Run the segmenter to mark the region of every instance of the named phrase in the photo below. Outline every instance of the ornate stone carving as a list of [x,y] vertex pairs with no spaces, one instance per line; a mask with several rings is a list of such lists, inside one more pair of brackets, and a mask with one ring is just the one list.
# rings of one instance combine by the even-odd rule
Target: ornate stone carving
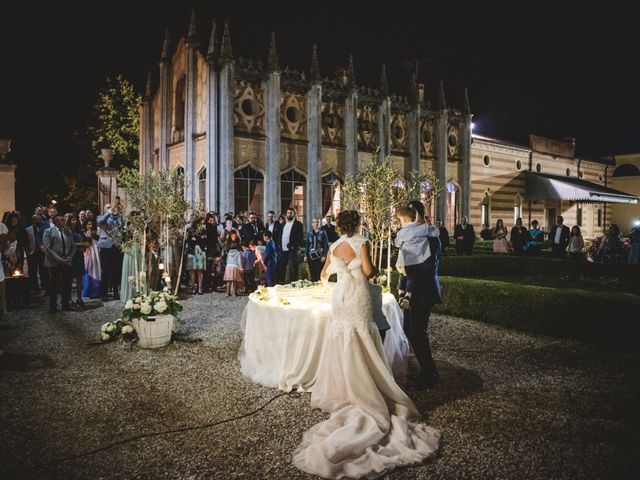
[[450,125],[448,129],[447,136],[448,157],[459,158],[460,154],[460,137],[459,130],[456,126]]
[[423,120],[421,126],[420,133],[421,131],[421,154],[426,157],[433,157],[435,152],[434,147],[434,134],[435,126],[433,120]]
[[264,93],[262,89],[244,80],[236,83],[235,92],[234,127],[242,131],[249,133],[257,133],[264,134]]
[[333,145],[339,144],[344,145],[344,127],[343,104],[339,102],[329,101],[322,104],[322,142]]
[[392,114],[391,123],[391,133],[390,137],[391,141],[391,146],[393,150],[406,151],[408,147],[407,142],[408,133],[407,126],[407,117],[403,114]]
[[306,141],[306,127],[307,121],[306,102],[306,98],[302,96],[289,93],[283,93],[281,108],[281,114],[282,136],[290,139]]
[[371,148],[375,145],[378,145],[377,112],[372,105],[364,105],[360,108],[358,108],[357,120],[358,124],[358,143],[361,148]]

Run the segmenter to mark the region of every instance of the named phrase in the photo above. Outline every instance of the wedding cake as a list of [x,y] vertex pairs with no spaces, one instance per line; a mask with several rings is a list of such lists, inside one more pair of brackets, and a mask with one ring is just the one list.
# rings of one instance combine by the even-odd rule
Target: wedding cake
[[315,296],[323,291],[323,287],[321,283],[308,281],[303,279],[283,285],[277,285],[274,287],[274,291],[279,298],[295,298]]

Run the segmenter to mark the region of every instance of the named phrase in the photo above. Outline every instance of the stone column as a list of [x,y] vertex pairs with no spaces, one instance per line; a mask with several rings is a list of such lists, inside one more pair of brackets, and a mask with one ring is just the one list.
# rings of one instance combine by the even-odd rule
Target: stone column
[[217,74],[215,68],[215,48],[216,24],[214,19],[206,60],[208,68],[207,75],[208,100],[207,111],[207,188],[206,196],[207,202],[207,209],[210,211],[219,209],[218,190],[218,126],[217,118],[218,104],[218,87]]
[[185,156],[184,160],[185,168],[185,197],[195,209],[197,202],[198,181],[197,180],[195,143],[196,113],[197,75],[197,58],[196,54],[198,43],[195,26],[195,11],[192,11],[191,20],[188,37],[186,43],[186,72],[184,140],[184,148]]
[[436,206],[436,217],[441,219],[443,225],[447,225],[447,192],[446,185],[448,180],[447,176],[448,138],[448,115],[444,95],[444,88],[441,81],[438,108],[435,123],[435,156],[437,177],[442,188],[437,197]]
[[234,113],[235,96],[234,75],[234,62],[231,49],[228,21],[225,21],[225,27],[223,35],[220,58],[221,68],[219,79],[219,106],[220,110],[219,127],[220,136],[219,141],[219,181],[220,215],[235,209],[234,196]]
[[171,66],[169,62],[169,34],[166,30],[160,64],[160,82],[159,86],[160,104],[160,117],[159,152],[159,168],[168,169],[168,150],[167,146],[169,142],[170,134],[170,126],[171,104],[170,100],[171,84]]
[[15,176],[16,164],[7,159],[11,150],[11,140],[0,138],[0,192],[3,192],[0,196],[0,212],[11,211],[15,209]]
[[463,115],[463,121],[461,125],[460,146],[461,159],[460,182],[461,195],[460,196],[460,211],[461,217],[464,216],[470,217],[471,176],[471,162],[472,126],[472,116],[469,105],[467,88],[466,87],[464,92]]
[[272,32],[271,46],[269,54],[268,69],[268,75],[265,85],[265,166],[263,208],[263,215],[272,210],[279,214],[281,209],[280,180],[281,146],[281,128],[280,115],[281,93],[281,80],[275,41],[275,36]]
[[307,226],[311,226],[311,221],[314,217],[321,218],[322,212],[322,188],[321,184],[322,168],[322,158],[321,154],[322,146],[322,126],[321,122],[322,114],[322,88],[319,81],[312,85],[307,95],[307,128],[308,142],[307,149],[308,157],[307,161],[308,165],[306,205],[306,222]]
[[385,97],[380,104],[378,110],[378,133],[380,150],[378,158],[383,159],[390,154],[390,118],[391,114],[390,101],[389,97]]
[[409,102],[411,109],[407,116],[407,127],[408,129],[407,136],[409,155],[409,170],[414,170],[418,171],[420,167],[421,137],[421,100],[418,92],[417,79],[417,75],[415,71],[411,76],[409,84]]
[[345,115],[344,124],[346,151],[346,158],[345,173],[348,175],[352,175],[356,172],[358,164],[358,138],[357,115],[357,93],[355,89],[350,91],[345,102]]
[[154,137],[153,132],[153,111],[152,104],[151,81],[151,71],[148,72],[147,84],[143,101],[142,110],[143,108],[142,123],[142,145],[140,167],[140,171],[144,174],[153,170],[153,141]]
[[420,168],[420,155],[421,147],[420,149],[421,133],[421,110],[420,105],[414,105],[406,118],[408,118],[408,138],[409,160],[409,169],[418,171]]

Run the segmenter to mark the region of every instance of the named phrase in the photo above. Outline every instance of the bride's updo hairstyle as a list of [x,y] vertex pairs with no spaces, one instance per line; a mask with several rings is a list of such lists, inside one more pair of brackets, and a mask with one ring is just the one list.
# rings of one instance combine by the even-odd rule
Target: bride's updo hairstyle
[[352,237],[357,232],[360,225],[360,217],[359,213],[355,210],[347,210],[339,213],[336,219],[336,226],[340,233],[345,234],[349,237]]

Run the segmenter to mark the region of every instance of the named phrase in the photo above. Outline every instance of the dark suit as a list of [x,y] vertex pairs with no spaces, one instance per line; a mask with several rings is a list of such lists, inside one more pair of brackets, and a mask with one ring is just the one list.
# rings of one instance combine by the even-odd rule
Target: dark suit
[[436,366],[432,356],[428,334],[428,326],[431,309],[435,304],[442,303],[441,287],[438,278],[439,263],[441,252],[441,244],[439,238],[435,237],[428,238],[431,255],[416,274],[410,309],[404,311],[404,331],[413,349],[420,366],[420,380],[430,384],[438,377]]
[[262,240],[262,234],[264,230],[263,226],[259,221],[254,223],[248,223],[243,225],[240,231],[241,237],[243,242],[245,241],[258,240]]
[[304,233],[302,223],[293,219],[288,243],[284,246],[283,241],[284,232],[287,224],[285,223],[278,232],[276,239],[280,239],[280,249],[278,261],[277,274],[276,283],[284,283],[286,276],[286,269],[288,264],[291,272],[290,281],[297,281],[299,276],[298,267],[298,249],[303,246],[304,240]]
[[449,240],[450,242],[448,230],[443,226],[442,226],[440,227],[439,228],[440,236],[439,236],[441,243],[442,255],[446,255],[446,249],[449,245]]
[[[466,227],[467,228],[463,228],[462,224],[456,225],[454,231],[454,237],[456,240],[456,251],[458,255],[471,255],[473,251],[473,247],[475,242],[475,234],[473,226],[467,222]],[[463,237],[463,239],[459,241],[459,237]]]
[[50,307],[52,310],[57,308],[57,303],[58,291],[61,295],[63,308],[68,308],[70,303],[72,276],[71,258],[73,257],[76,250],[75,243],[71,231],[53,226],[44,232],[43,237],[43,245],[46,253],[45,266],[49,267],[50,275],[48,289],[49,287]]
[[[570,232],[569,227],[562,225],[563,226],[554,225],[551,229],[548,238],[552,248],[552,253],[554,257],[559,258],[566,258],[566,250],[569,242]],[[556,233],[558,228],[561,228],[560,241],[559,243],[555,243]]]

